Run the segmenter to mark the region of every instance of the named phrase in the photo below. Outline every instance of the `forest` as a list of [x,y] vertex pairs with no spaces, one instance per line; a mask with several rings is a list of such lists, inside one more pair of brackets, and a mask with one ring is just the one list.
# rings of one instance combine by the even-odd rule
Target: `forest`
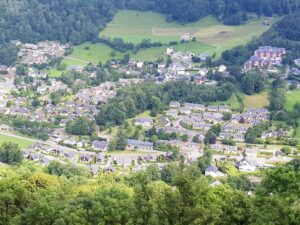
[[[145,171],[125,176],[112,173],[101,173],[94,177],[90,177],[85,170],[67,164],[65,165],[58,162],[52,162],[40,172],[31,172],[23,167],[14,166],[10,168],[0,167],[0,225],[7,225],[54,225],[80,224],[85,225],[111,224],[118,225],[132,224],[170,225],[214,224],[223,225],[299,225],[300,213],[299,194],[300,182],[299,161],[295,160],[285,166],[263,172],[261,184],[253,183],[245,176],[239,176],[224,178],[221,185],[214,184],[214,180],[208,177],[203,176],[201,168],[211,161],[209,153],[193,165],[188,166],[182,163],[172,163],[159,170],[158,165],[152,165]],[[0,148],[0,156],[3,149]]]
[[12,46],[8,43],[12,40],[19,40],[32,43],[44,40],[58,40],[62,42],[69,42],[73,44],[79,44],[88,41],[96,41],[99,33],[113,17],[117,10],[126,9],[131,9],[144,11],[151,10],[166,14],[169,21],[175,20],[183,23],[194,22],[210,14],[214,15],[220,20],[226,24],[231,25],[238,25],[246,21],[248,12],[255,13],[259,16],[262,15],[271,16],[274,14],[282,15],[291,13],[299,8],[299,0],[293,0],[212,0],[190,0],[186,1],[176,0],[167,0],[163,1],[155,0],[88,0],[84,1],[78,0],[67,1],[63,0],[44,1],[40,0],[0,1],[0,63],[10,65],[15,61],[16,53]]

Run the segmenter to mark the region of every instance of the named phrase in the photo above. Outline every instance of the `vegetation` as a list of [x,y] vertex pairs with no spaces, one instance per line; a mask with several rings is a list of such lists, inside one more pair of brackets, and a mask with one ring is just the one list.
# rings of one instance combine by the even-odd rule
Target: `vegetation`
[[[80,175],[76,172],[71,176],[66,176],[57,170],[61,165],[52,162],[44,172],[30,173],[17,169],[17,173],[10,172],[4,177],[0,174],[0,196],[1,224],[41,224],[45,225],[56,224],[191,224],[273,224],[277,225],[288,224],[297,224],[299,220],[299,195],[298,191],[300,182],[299,163],[296,159],[288,165],[272,170],[267,171],[263,176],[261,184],[257,186],[253,185],[246,177],[231,177],[222,181],[226,185],[221,185],[213,187],[209,185],[210,181],[201,174],[202,165],[209,165],[210,161],[208,154],[202,164],[199,160],[199,165],[192,166],[169,164],[160,171],[155,165],[149,167],[145,172],[125,176],[119,176],[115,174],[100,174],[97,178],[87,179],[85,175]],[[247,195],[248,190],[256,190],[252,196]],[[57,175],[49,175],[47,171]]]
[[92,135],[95,130],[95,126],[94,122],[89,120],[89,118],[83,117],[78,117],[73,121],[69,121],[66,126],[66,132],[76,135]]
[[97,123],[102,126],[110,126],[122,124],[126,119],[135,117],[137,115],[147,110],[151,110],[153,115],[159,112],[164,106],[168,105],[170,101],[175,101],[188,102],[201,103],[225,100],[229,99],[234,89],[233,85],[227,83],[212,87],[200,86],[183,82],[173,82],[162,85],[156,85],[153,83],[145,83],[136,85],[123,89],[118,92],[116,97],[111,100],[107,104],[102,107],[100,112],[96,118]]
[[56,0],[50,2],[35,0],[33,1],[25,0],[11,3],[4,1],[0,3],[1,12],[0,20],[4,22],[0,29],[2,35],[0,42],[1,46],[0,59],[1,63],[9,65],[15,61],[16,57],[15,47],[8,44],[11,40],[20,40],[24,42],[35,42],[43,40],[58,40],[62,42],[69,42],[75,44],[80,44],[86,41],[97,41],[98,34],[113,17],[117,10],[122,9],[131,9],[143,11],[156,11],[168,15],[167,19],[170,23],[175,20],[181,23],[194,22],[209,15],[214,15],[227,25],[239,25],[243,23],[247,20],[247,12],[254,12],[259,16],[263,15],[270,16],[274,14],[288,14],[296,10],[299,4],[297,0],[281,0],[270,3],[271,0],[255,0],[250,2],[237,0],[233,1],[217,0],[212,1],[206,0],[188,1],[183,5],[178,1],[169,0],[162,2],[157,0],[153,1],[143,0],[116,0],[112,1],[100,0],[91,0],[83,2],[79,0],[71,1]]
[[12,137],[4,135],[0,135],[0,145],[4,144],[6,142],[10,142],[16,144],[20,147],[21,150],[23,150],[29,146],[29,145],[33,143],[32,141],[19,138]]
[[23,155],[18,145],[10,142],[6,142],[2,144],[0,148],[0,162],[5,163],[10,165],[12,164],[16,164],[21,163],[23,159]]

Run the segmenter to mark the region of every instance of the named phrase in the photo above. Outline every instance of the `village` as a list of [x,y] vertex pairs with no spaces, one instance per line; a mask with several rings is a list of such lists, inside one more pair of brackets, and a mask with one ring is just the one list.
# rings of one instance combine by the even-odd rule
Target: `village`
[[[211,68],[199,65],[195,66],[193,62],[193,57],[199,57],[200,61],[204,62],[208,56],[204,54],[197,56],[188,52],[177,52],[169,47],[165,53],[170,62],[142,62],[131,60],[124,64],[114,61],[109,62],[109,68],[118,74],[122,74],[119,79],[105,81],[98,84],[91,84],[85,80],[97,78],[96,70],[79,67],[66,67],[67,72],[79,74],[72,85],[58,77],[49,77],[47,73],[47,63],[65,57],[65,52],[70,46],[52,42],[41,42],[37,44],[23,44],[16,42],[15,44],[22,47],[19,53],[19,64],[15,67],[0,66],[1,76],[0,87],[0,113],[8,118],[20,117],[30,122],[49,124],[49,128],[45,129],[48,137],[45,141],[38,140],[23,151],[24,158],[47,165],[54,160],[58,160],[63,163],[72,163],[89,168],[92,174],[96,174],[101,168],[106,171],[123,170],[139,171],[144,169],[152,163],[157,163],[162,166],[175,158],[172,151],[160,150],[167,146],[176,149],[186,162],[195,162],[204,154],[204,150],[208,148],[212,151],[215,161],[224,161],[229,162],[241,172],[254,172],[262,168],[272,167],[277,163],[286,162],[293,159],[282,154],[280,148],[272,149],[265,145],[251,146],[245,143],[245,135],[249,129],[269,121],[271,113],[265,108],[248,108],[241,112],[224,104],[199,104],[184,102],[171,101],[168,107],[157,117],[137,117],[133,119],[132,126],[143,131],[143,138],[137,139],[127,139],[124,153],[109,150],[110,141],[115,138],[113,134],[95,128],[98,139],[87,137],[82,137],[66,132],[67,124],[83,116],[91,121],[95,121],[95,117],[100,111],[100,106],[105,104],[116,96],[118,91],[124,87],[141,83],[145,81],[152,81],[158,84],[174,81],[184,81],[194,83],[198,85],[215,85],[216,81],[208,77],[208,73],[218,73],[225,77],[229,75],[226,65]],[[260,47],[244,65],[244,70],[248,71],[254,68],[270,72],[278,72],[278,67],[282,62],[282,58],[286,53],[285,48],[265,47]],[[274,139],[287,136],[285,132],[268,129],[261,135],[261,139]],[[154,143],[146,133],[151,129],[167,134],[170,138],[161,138]],[[213,165],[207,168],[206,175],[215,177],[226,176]],[[217,126],[221,129],[214,140],[206,143],[206,135]],[[1,125],[1,132],[5,134],[15,133],[11,123]],[[295,68],[291,68],[294,75],[300,71]],[[41,70],[37,65],[44,65]]]

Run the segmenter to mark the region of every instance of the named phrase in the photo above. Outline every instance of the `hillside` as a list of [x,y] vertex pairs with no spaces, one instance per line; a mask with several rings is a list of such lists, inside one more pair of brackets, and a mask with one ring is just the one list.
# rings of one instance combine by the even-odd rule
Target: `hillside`
[[[181,24],[177,22],[167,22],[164,15],[152,12],[141,12],[124,10],[117,13],[114,18],[99,35],[100,37],[121,38],[125,41],[136,44],[142,42],[143,39],[149,39],[153,42],[169,43],[171,41],[180,41],[180,37],[184,34],[188,33],[197,38],[199,43],[210,45],[213,48],[205,50],[210,52],[220,54],[225,50],[230,49],[237,45],[242,45],[247,43],[254,36],[258,37],[270,27],[262,24],[267,23],[271,25],[278,20],[275,18],[263,18],[249,20],[246,24],[238,26],[231,26],[225,25],[212,16],[208,16],[193,23]],[[193,52],[194,46],[190,47],[192,48],[186,50]]]

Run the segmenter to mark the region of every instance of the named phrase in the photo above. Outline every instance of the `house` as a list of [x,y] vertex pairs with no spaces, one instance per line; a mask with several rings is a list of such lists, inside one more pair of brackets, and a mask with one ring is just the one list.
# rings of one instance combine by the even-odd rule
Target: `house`
[[136,149],[143,150],[153,150],[153,143],[149,142],[145,142],[133,139],[127,139],[127,150],[138,150]]
[[106,141],[102,141],[94,140],[92,143],[92,149],[96,151],[106,151],[108,146],[108,143]]
[[38,153],[32,153],[28,155],[27,158],[33,161],[37,161],[41,159],[41,158],[44,156]]
[[180,40],[185,41],[190,41],[192,39],[192,35],[190,33],[186,33],[180,36]]
[[54,160],[46,156],[43,156],[40,160],[40,161],[43,165],[48,166],[49,165],[51,161],[52,161]]
[[205,106],[201,104],[189,103],[184,103],[184,108],[191,109],[189,110],[201,111],[205,111]]
[[218,170],[219,169],[215,166],[208,166],[210,167],[206,168],[205,172],[205,176],[218,177],[222,177],[226,175],[224,174]]
[[134,124],[138,126],[140,125],[141,126],[148,127],[146,128],[151,128],[153,125],[153,120],[150,118],[137,118],[136,120],[135,118],[135,122]]
[[170,107],[171,108],[179,108],[181,106],[179,102],[172,101],[172,103],[171,101],[169,105]]
[[240,171],[245,172],[253,172],[257,170],[255,169],[257,169],[259,165],[257,161],[253,159],[245,158],[244,158],[239,161],[238,161],[236,165]]
[[87,146],[87,141],[81,140],[83,141],[79,141],[77,144],[78,149],[79,148],[83,148]]
[[245,150],[245,153],[246,157],[252,158],[256,158],[257,156],[257,150],[255,149],[251,149],[249,148]]
[[99,171],[100,168],[99,165],[95,164],[94,165],[90,165],[90,173],[92,176],[96,175]]
[[100,163],[103,163],[105,159],[105,156],[102,154],[98,154],[96,157],[96,161]]
[[80,160],[84,162],[88,162],[92,161],[92,155],[88,154],[84,154],[80,156]]
[[169,49],[168,47],[166,51],[167,55],[172,55],[174,53],[174,49],[170,48]]
[[64,157],[70,160],[76,159],[75,158],[75,154],[72,152],[65,152],[64,155]]
[[179,108],[181,109],[179,110],[181,114],[191,114],[192,112],[190,108],[182,107],[183,108]]
[[111,165],[107,166],[104,168],[105,173],[106,172],[115,172],[116,169]]
[[166,114],[167,116],[176,117],[178,116],[178,111],[175,109],[171,109],[167,111],[166,110]]
[[121,165],[125,166],[132,165],[135,160],[128,156],[119,156],[121,157],[117,157],[113,160],[115,161],[117,165]]
[[222,73],[226,72],[227,68],[225,65],[220,65],[218,69],[218,72]]

